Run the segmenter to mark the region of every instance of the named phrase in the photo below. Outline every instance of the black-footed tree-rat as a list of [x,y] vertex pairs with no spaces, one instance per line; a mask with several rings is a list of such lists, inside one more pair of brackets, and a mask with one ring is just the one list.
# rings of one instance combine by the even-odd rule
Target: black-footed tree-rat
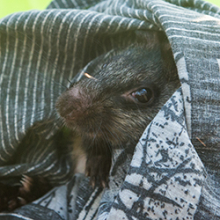
[[97,58],[89,64],[80,80],[76,81],[58,98],[56,106],[58,112],[65,126],[72,130],[72,134],[73,160],[77,163],[83,163],[80,156],[84,155],[85,161],[85,173],[90,177],[90,181],[93,186],[99,184],[104,187],[107,185],[109,172],[111,166],[112,150],[118,148],[123,148],[127,142],[137,143],[141,135],[146,127],[173,93],[180,86],[176,68],[170,46],[165,36],[160,32],[154,32],[136,31],[137,42],[124,48],[115,49]]

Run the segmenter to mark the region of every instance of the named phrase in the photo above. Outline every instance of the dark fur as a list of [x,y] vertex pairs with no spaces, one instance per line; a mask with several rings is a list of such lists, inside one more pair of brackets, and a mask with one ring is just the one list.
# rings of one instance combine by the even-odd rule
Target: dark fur
[[[102,186],[106,186],[111,162],[112,149],[123,147],[128,141],[137,142],[145,128],[154,117],[168,99],[179,86],[179,81],[177,76],[177,72],[170,47],[164,36],[155,32],[138,32],[137,42],[125,48],[114,50],[95,59],[91,64],[94,68],[88,73],[95,78],[89,78],[85,77],[77,82],[72,84],[70,88],[60,96],[57,102],[57,109],[65,125],[73,131],[73,137],[76,133],[81,139],[80,146],[73,146],[73,151],[78,147],[82,148],[87,158],[86,172],[91,178],[92,186],[99,182]],[[154,98],[152,102],[146,103],[142,103],[134,102],[126,96],[134,91],[144,87],[149,88],[153,91]],[[96,67],[93,63],[97,63]]]

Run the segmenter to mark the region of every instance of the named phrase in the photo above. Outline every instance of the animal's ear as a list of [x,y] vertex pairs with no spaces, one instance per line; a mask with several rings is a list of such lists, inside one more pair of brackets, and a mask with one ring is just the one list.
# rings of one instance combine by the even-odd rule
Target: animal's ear
[[166,76],[168,76],[169,80],[175,79],[177,71],[177,68],[175,63],[172,49],[168,39],[165,33],[163,32],[158,32],[158,37],[160,45],[161,54],[165,68],[167,69],[167,73],[170,73]]
[[160,46],[162,51],[163,52],[171,50],[171,48],[168,40],[165,33],[162,31],[143,30],[139,30],[135,31],[137,42],[146,43],[146,46],[150,48],[157,46]]
[[160,41],[160,37],[158,33],[158,31],[144,30],[139,30],[135,31],[135,33],[137,41],[138,42],[142,43],[146,43],[146,46],[150,48],[154,47],[159,45]]
[[[173,57],[173,53],[168,39],[167,38],[166,34],[162,31],[140,30],[137,31],[135,31],[137,42],[139,42],[142,44],[146,44],[146,49],[150,48],[148,49],[160,48],[162,58],[163,62],[164,65],[167,70],[168,73],[177,72],[175,62]],[[169,74],[169,76],[171,79],[173,74]]]
[[171,56],[172,52],[171,46],[167,37],[165,33],[161,31],[159,32],[157,32],[158,38],[160,44],[162,55],[165,55],[165,57],[168,52]]

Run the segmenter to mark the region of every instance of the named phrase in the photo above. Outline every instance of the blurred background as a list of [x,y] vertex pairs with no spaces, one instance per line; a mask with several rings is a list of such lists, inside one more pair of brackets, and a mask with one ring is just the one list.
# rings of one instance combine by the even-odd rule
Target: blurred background
[[1,18],[12,13],[17,12],[25,11],[33,9],[45,9],[49,4],[52,0],[0,0],[0,18]]
[[[17,12],[29,10],[34,9],[45,9],[49,3],[53,0],[0,0],[0,18],[1,18],[12,13]],[[212,3],[220,7],[220,0],[207,0],[207,1]]]

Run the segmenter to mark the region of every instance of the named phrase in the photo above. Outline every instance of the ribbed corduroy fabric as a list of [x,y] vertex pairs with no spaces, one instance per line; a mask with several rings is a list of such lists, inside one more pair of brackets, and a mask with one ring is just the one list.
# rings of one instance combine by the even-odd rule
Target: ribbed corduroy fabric
[[[95,0],[54,0],[45,11],[36,10],[12,14],[0,20],[0,166],[0,174],[1,178],[18,176],[22,174],[47,176],[55,184],[64,184],[55,188],[44,197],[11,213],[0,213],[0,219],[100,219],[142,219],[220,219],[219,178],[220,118],[220,79],[219,75],[220,53],[220,9],[202,0]],[[55,108],[56,99],[66,88],[75,75],[90,61],[99,55],[124,43],[126,36],[139,29],[144,30],[150,29],[164,31],[170,42],[178,70],[181,86],[164,106],[143,134],[133,155],[124,150],[116,151],[110,178],[110,188],[103,190],[89,187],[88,180],[81,175],[77,175],[71,178],[71,161],[65,153],[55,148],[53,135],[60,127]]]

